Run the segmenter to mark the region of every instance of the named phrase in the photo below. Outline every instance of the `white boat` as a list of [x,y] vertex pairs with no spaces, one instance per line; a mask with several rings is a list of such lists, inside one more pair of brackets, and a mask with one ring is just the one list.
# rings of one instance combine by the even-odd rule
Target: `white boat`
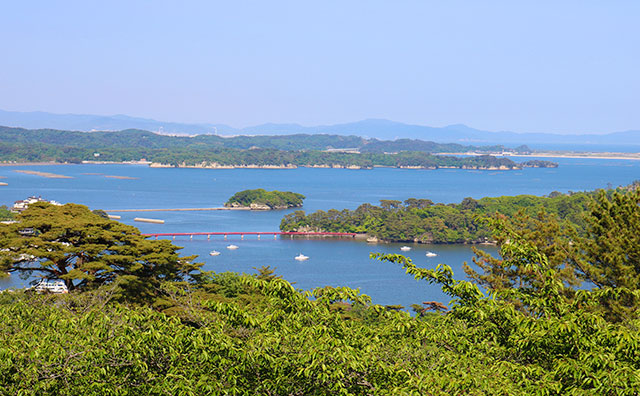
[[226,247],[226,248],[230,250],[234,250],[240,248],[236,245],[231,244]]
[[68,293],[68,289],[63,280],[42,280],[36,285],[32,288],[38,293]]
[[403,246],[399,249],[402,251],[410,251],[411,249],[411,247],[407,246]]
[[425,255],[428,257],[433,257],[437,256],[437,254],[430,251],[427,251]]
[[309,257],[304,255],[300,253],[299,255],[295,257],[295,260],[302,261],[308,260],[309,258]]
[[214,250],[209,253],[211,257],[212,256],[216,256],[222,254],[219,251],[215,250]]

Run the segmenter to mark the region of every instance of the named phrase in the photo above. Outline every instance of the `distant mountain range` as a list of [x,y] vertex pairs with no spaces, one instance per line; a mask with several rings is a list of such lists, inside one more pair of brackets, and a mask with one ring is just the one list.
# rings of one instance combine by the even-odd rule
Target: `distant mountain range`
[[265,124],[243,128],[236,128],[222,124],[191,124],[160,121],[123,115],[106,116],[71,114],[55,114],[43,112],[14,112],[0,110],[0,125],[35,129],[46,128],[82,131],[114,131],[128,129],[141,129],[163,134],[188,135],[207,134],[230,135],[262,135],[323,134],[364,137],[389,140],[404,138],[417,139],[442,143],[455,143],[469,145],[515,145],[526,144],[535,149],[614,151],[640,151],[640,129],[606,134],[563,135],[546,133],[519,133],[506,131],[494,132],[475,129],[461,124],[437,127],[406,124],[382,119],[370,119],[349,123],[307,127],[296,124]]

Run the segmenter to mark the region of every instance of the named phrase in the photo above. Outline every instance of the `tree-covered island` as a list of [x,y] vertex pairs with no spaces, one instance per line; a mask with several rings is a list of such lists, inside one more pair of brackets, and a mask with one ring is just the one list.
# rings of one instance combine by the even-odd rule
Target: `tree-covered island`
[[281,220],[280,231],[350,232],[366,234],[381,241],[394,242],[438,243],[483,243],[491,241],[491,229],[483,219],[499,215],[513,217],[521,213],[531,216],[536,216],[541,212],[558,217],[580,228],[584,226],[583,216],[594,193],[584,192],[564,194],[555,191],[545,198],[531,195],[488,197],[477,200],[469,197],[456,204],[435,203],[428,199],[409,198],[403,202],[395,200],[381,200],[379,205],[364,204],[353,210],[340,210],[318,211],[307,215],[304,211],[296,211],[287,215]]
[[285,209],[297,207],[302,207],[305,196],[301,194],[292,192],[272,191],[267,191],[263,189],[253,189],[239,192],[235,194],[225,203],[225,207],[236,208],[249,208],[253,210],[262,210]]

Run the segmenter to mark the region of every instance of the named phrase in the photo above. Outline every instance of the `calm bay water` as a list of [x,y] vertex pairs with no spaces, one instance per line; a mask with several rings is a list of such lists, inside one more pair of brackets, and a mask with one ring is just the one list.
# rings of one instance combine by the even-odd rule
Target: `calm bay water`
[[[252,188],[260,188],[299,192],[306,196],[304,211],[353,208],[365,202],[376,203],[381,199],[429,198],[435,202],[458,202],[465,197],[475,197],[526,194],[545,195],[553,191],[580,191],[628,184],[640,178],[640,160],[557,159],[561,167],[553,169],[525,169],[520,171],[408,170],[381,168],[370,170],[321,169],[265,170],[156,169],[138,165],[86,165],[0,166],[0,176],[7,186],[0,186],[0,204],[10,205],[15,201],[31,195],[40,195],[46,199],[83,204],[93,209],[161,208],[188,208],[221,206],[235,192]],[[437,286],[415,281],[396,265],[368,259],[369,252],[400,252],[400,244],[372,245],[352,240],[280,239],[248,237],[243,240],[238,237],[216,237],[207,242],[206,237],[177,238],[175,243],[183,248],[183,255],[197,254],[207,270],[254,273],[254,267],[265,265],[277,268],[276,272],[299,288],[306,289],[328,285],[354,287],[371,296],[375,303],[408,305],[430,300],[448,301]],[[120,213],[123,222],[134,225],[146,232],[277,231],[281,219],[290,210],[266,212],[226,211]],[[431,268],[440,263],[451,265],[457,277],[463,278],[462,263],[472,258],[471,246],[461,245],[412,245],[413,249],[407,254],[418,265]],[[18,169],[55,173],[73,177],[69,179],[53,179],[13,172]],[[0,288],[21,286],[24,282],[14,275],[9,279],[0,280]],[[165,219],[165,224],[135,223],[133,217],[147,217]],[[299,252],[311,257],[308,261],[298,262],[293,259]],[[214,249],[221,251],[221,256],[211,257],[207,253]],[[233,251],[224,248],[230,243],[238,245],[240,249]],[[438,257],[426,258],[425,251],[437,252]],[[131,177],[136,179],[107,178],[106,175]]]

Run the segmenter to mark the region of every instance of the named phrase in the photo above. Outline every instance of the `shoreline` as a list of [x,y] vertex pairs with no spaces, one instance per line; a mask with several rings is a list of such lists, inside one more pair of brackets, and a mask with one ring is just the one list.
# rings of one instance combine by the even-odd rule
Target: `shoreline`
[[586,159],[603,159],[626,160],[640,160],[640,153],[590,153],[564,153],[542,152],[537,153],[512,155],[507,157],[530,157],[553,158],[563,158]]
[[438,155],[459,155],[474,156],[489,155],[497,157],[512,158],[531,158],[563,158],[586,159],[602,159],[625,160],[640,160],[640,153],[629,153],[607,152],[538,152],[527,154],[511,154],[505,155],[496,153],[492,154],[478,153],[468,153],[438,153]]

